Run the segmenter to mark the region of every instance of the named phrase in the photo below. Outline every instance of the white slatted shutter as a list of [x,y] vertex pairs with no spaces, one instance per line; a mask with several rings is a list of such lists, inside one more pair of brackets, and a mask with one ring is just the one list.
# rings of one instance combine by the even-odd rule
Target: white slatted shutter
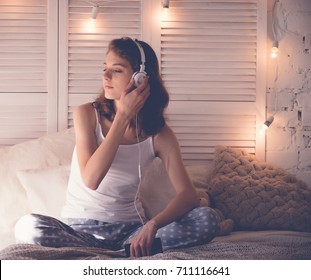
[[48,15],[48,6],[51,1],[45,0],[1,0],[0,3],[0,145],[8,145],[17,143],[25,140],[43,135],[49,130],[49,124],[47,119],[49,115],[48,108],[48,99],[53,104],[52,99],[49,95],[49,84],[47,76],[47,67],[53,65],[49,65],[48,53],[52,54],[49,49],[49,39],[48,35],[49,26],[49,22],[53,15]]
[[[66,36],[68,48],[61,50],[65,52],[64,57],[68,56],[68,65],[63,64],[61,77],[66,77],[63,81],[63,89],[61,92],[60,100],[62,109],[60,122],[62,127],[72,126],[72,112],[75,107],[83,103],[93,101],[100,91],[102,86],[102,69],[107,45],[111,39],[127,36],[135,38],[140,38],[141,34],[141,0],[121,1],[92,1],[99,4],[98,14],[96,20],[92,23],[91,16],[92,7],[87,1],[69,0],[67,9],[69,15],[67,19],[64,19],[68,25],[68,35],[64,34]],[[90,28],[89,24],[95,25]],[[61,13],[65,12],[61,9]]]
[[215,146],[222,145],[247,149],[250,153],[255,153],[259,141],[264,141],[263,137],[258,135],[258,126],[259,112],[265,108],[258,109],[262,104],[257,100],[259,95],[265,93],[258,90],[258,4],[256,0],[245,1],[233,0],[214,1],[210,0],[177,0],[171,0],[167,18],[162,20],[161,33],[161,68],[163,78],[170,92],[171,99],[168,111],[169,123],[179,138],[184,159],[187,164],[207,162],[212,159]]

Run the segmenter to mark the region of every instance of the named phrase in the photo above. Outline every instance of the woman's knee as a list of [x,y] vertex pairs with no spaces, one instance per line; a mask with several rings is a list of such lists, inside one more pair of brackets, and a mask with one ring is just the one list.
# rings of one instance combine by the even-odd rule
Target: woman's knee
[[205,233],[208,233],[213,235],[217,233],[219,229],[219,218],[217,212],[213,209],[209,207],[199,207],[192,210],[192,220],[193,218],[195,224],[199,226]]
[[164,250],[179,247],[186,246],[190,246],[198,244],[206,243],[212,240],[217,234],[219,227],[219,222],[217,214],[215,210],[211,208],[207,207],[199,207],[194,209],[186,214],[179,220],[168,225],[158,230],[158,235],[162,240]]

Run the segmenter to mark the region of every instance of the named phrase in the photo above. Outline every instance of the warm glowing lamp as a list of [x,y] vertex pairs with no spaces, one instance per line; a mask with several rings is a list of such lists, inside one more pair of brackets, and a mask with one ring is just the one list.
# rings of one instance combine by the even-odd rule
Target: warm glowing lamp
[[162,5],[163,9],[162,7],[161,17],[161,21],[164,22],[168,20],[169,18],[169,11],[168,13],[169,7],[169,0],[164,0],[162,1]]
[[271,50],[271,56],[272,58],[276,58],[278,54],[279,50],[279,45],[278,41],[274,41],[276,42],[273,42]]

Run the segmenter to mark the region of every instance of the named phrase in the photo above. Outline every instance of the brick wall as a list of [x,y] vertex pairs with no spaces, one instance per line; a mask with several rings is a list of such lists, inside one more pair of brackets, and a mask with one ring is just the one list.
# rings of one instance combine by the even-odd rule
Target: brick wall
[[279,19],[284,26],[280,28],[283,35],[279,42],[279,53],[277,58],[273,59],[269,55],[275,33],[271,32],[272,24],[272,12],[275,0],[268,0],[268,44],[267,48],[268,52],[267,61],[267,116],[274,115],[275,119],[273,123],[267,131],[267,161],[284,168],[295,174],[306,182],[311,186],[311,0],[280,0],[281,7],[279,15]]

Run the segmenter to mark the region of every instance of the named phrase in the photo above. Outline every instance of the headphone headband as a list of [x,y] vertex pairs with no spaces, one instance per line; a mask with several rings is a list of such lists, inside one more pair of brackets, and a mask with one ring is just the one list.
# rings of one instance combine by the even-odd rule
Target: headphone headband
[[141,45],[136,38],[135,40],[133,40],[137,46],[139,50],[141,59],[140,69],[139,72],[144,72],[145,70],[145,54],[143,49]]
[[140,53],[141,62],[140,66],[140,70],[134,73],[133,72],[132,78],[133,78],[135,82],[135,86],[137,87],[138,86],[143,82],[146,77],[147,73],[145,71],[145,54],[143,48],[140,43],[139,43],[137,39],[133,40],[132,40],[136,45],[137,46]]

